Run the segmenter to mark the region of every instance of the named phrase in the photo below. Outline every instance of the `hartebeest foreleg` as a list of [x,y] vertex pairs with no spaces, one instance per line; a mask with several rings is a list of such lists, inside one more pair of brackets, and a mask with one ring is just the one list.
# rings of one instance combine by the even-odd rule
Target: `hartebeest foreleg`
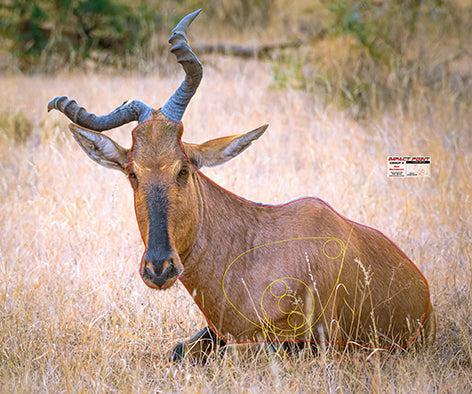
[[208,325],[192,338],[187,341],[179,343],[173,350],[170,361],[177,362],[185,358],[188,358],[194,361],[205,363],[209,357],[219,353],[219,355],[223,355],[226,350],[226,346],[227,342],[216,334]]

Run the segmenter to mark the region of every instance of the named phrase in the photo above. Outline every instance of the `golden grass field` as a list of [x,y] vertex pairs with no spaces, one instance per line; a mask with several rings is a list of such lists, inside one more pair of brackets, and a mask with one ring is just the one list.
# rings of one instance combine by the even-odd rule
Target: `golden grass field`
[[[272,89],[272,74],[269,64],[214,58],[206,68],[203,82],[184,117],[184,139],[196,143],[218,136],[246,131],[268,122],[270,126],[266,134],[247,151],[226,165],[202,171],[222,186],[255,202],[279,203],[307,195],[319,196],[345,217],[376,228],[397,243],[428,279],[438,321],[437,340],[431,348],[420,352],[355,351],[347,354],[325,353],[316,358],[307,353],[288,357],[273,355],[262,346],[232,346],[225,356],[203,365],[167,363],[172,346],[199,331],[205,324],[204,318],[180,282],[166,291],[154,291],[146,287],[137,273],[143,249],[134,213],[132,190],[123,174],[98,166],[86,157],[69,133],[66,118],[57,112],[46,113],[47,102],[57,95],[69,95],[95,114],[107,113],[127,99],[135,97],[159,108],[179,83],[181,76],[112,76],[91,73],[50,76],[0,76],[0,112],[4,117],[0,130],[0,392],[121,392],[138,393],[171,392],[232,392],[241,393],[280,392],[472,392],[472,250],[470,243],[472,236],[472,134],[469,109],[442,102],[413,101],[409,115],[399,107],[358,124],[333,106],[319,107],[313,97],[293,89]],[[387,155],[428,155],[432,157],[432,175],[427,179],[387,179],[386,160]],[[25,143],[15,144],[10,132],[14,117],[21,112],[34,124],[33,136]],[[107,133],[124,145],[130,147],[132,124]]]

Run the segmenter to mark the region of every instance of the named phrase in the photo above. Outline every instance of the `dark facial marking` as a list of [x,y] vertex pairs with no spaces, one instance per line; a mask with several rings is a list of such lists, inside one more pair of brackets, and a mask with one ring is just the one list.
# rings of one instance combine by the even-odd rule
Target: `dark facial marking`
[[148,194],[146,200],[148,211],[149,228],[148,231],[148,241],[146,255],[146,260],[158,263],[168,260],[171,255],[171,249],[168,231],[168,201],[165,190],[158,186],[154,186]]

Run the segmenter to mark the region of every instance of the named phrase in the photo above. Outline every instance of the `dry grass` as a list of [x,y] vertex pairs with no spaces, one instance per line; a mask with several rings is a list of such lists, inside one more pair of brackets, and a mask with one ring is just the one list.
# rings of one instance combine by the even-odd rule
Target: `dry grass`
[[[284,202],[302,195],[320,196],[348,218],[379,228],[400,245],[428,278],[439,319],[436,346],[422,353],[387,354],[356,352],[352,355],[323,355],[315,359],[304,353],[297,357],[280,358],[266,353],[263,348],[232,347],[226,356],[201,367],[190,364],[170,365],[166,361],[174,344],[198,331],[205,323],[201,313],[180,284],[166,291],[151,291],[140,280],[137,269],[143,249],[134,216],[131,189],[122,174],[101,168],[86,158],[67,131],[67,121],[59,114],[46,114],[46,102],[56,95],[68,94],[95,113],[106,113],[128,98],[139,98],[158,107],[180,82],[179,78],[140,77],[112,77],[101,75],[62,75],[55,77],[0,77],[0,113],[25,114],[34,127],[28,143],[17,145],[2,123],[0,129],[0,392],[254,392],[413,392],[463,392],[472,391],[472,324],[471,198],[472,134],[466,113],[455,113],[452,105],[417,100],[413,116],[398,112],[381,114],[362,126],[336,110],[320,108],[309,96],[294,90],[277,91],[267,88],[272,84],[270,67],[255,63],[214,59],[215,68],[207,67],[205,78],[184,119],[186,140],[198,142],[220,135],[248,130],[269,121],[269,132],[248,151],[225,166],[204,172],[223,186],[250,199],[270,203]],[[386,156],[393,154],[420,154],[432,156],[432,177],[423,179],[387,179]],[[108,133],[128,147],[130,126]]]

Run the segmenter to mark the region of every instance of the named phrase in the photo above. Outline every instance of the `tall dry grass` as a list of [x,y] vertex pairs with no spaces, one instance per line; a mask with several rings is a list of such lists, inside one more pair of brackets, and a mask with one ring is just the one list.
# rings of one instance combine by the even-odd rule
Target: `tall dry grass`
[[[198,142],[224,134],[245,131],[269,121],[270,127],[265,136],[246,152],[223,167],[203,171],[221,185],[249,199],[269,203],[279,203],[304,195],[320,196],[346,217],[378,228],[398,244],[427,277],[439,320],[436,345],[423,352],[386,353],[357,351],[349,355],[324,354],[316,358],[305,353],[292,357],[276,356],[257,346],[232,346],[225,356],[201,367],[187,362],[175,365],[166,362],[174,344],[192,335],[205,324],[202,315],[180,283],[166,291],[151,291],[141,281],[137,270],[143,249],[134,215],[131,189],[124,175],[103,168],[88,160],[67,131],[67,121],[58,113],[45,113],[48,100],[57,95],[69,95],[95,113],[107,113],[128,98],[139,98],[152,105],[160,106],[180,82],[178,77],[82,75],[0,77],[0,112],[13,119],[20,112],[28,118],[34,128],[26,144],[15,143],[11,135],[12,120],[0,124],[0,392],[254,392],[467,392],[472,390],[472,326],[471,197],[472,133],[466,118],[458,117],[451,106],[417,100],[409,116],[401,110],[378,114],[370,121],[360,125],[333,108],[320,108],[310,96],[295,90],[272,90],[271,67],[259,63],[214,59],[184,118],[186,140]],[[432,177],[419,179],[387,179],[386,156],[395,154],[432,156]],[[131,125],[108,133],[119,142],[129,147]]]

